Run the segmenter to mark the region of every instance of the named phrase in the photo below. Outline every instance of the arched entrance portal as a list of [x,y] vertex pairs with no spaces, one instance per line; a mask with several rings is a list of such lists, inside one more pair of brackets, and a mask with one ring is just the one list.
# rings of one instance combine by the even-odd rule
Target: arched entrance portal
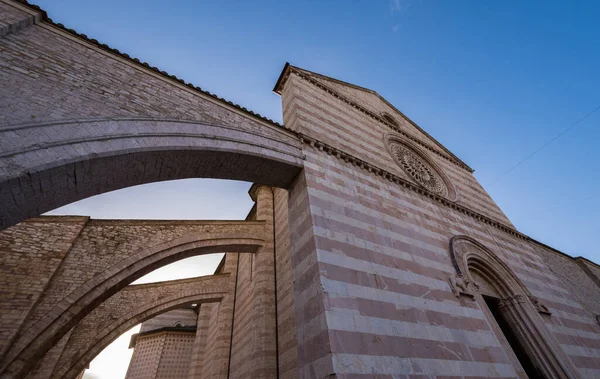
[[546,328],[538,312],[544,309],[514,274],[509,267],[487,248],[472,238],[465,236],[454,236],[450,243],[450,253],[457,275],[450,278],[451,287],[457,296],[466,295],[474,298],[488,317],[491,324],[497,326],[495,332],[504,336],[498,336],[505,349],[514,353],[528,377],[548,379],[561,378],[578,378],[577,370],[554,338]]

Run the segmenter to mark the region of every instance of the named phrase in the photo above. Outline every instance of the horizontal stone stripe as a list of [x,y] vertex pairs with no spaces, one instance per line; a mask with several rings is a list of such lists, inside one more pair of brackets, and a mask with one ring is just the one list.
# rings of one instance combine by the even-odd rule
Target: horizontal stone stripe
[[571,336],[584,337],[582,338],[593,340],[600,340],[600,333],[586,331],[578,329],[571,328],[560,325],[550,324],[546,324],[552,332],[559,334],[563,334]]
[[560,296],[554,296],[548,292],[540,291],[535,289],[529,288],[531,294],[541,299],[547,300],[549,302],[553,303],[553,305],[562,305],[568,309],[583,310],[583,308],[578,302],[570,300],[564,297]]
[[488,347],[484,349],[476,348],[460,343],[451,341],[441,341],[434,339],[422,339],[384,334],[331,330],[330,335],[332,352],[368,356],[399,356],[409,358],[432,358],[448,360],[504,363],[508,362],[506,355],[501,347]]
[[[383,205],[389,203],[389,199],[384,198],[372,193],[370,197],[381,201],[365,206],[360,204],[353,192],[349,191],[344,187],[335,188],[335,195],[330,193],[331,184],[326,182],[320,183],[317,181],[316,187],[328,195],[318,197],[326,201],[333,201],[343,206],[348,206],[348,201],[354,207],[358,208],[365,207],[359,210],[363,213],[370,214],[376,213],[380,216],[390,209],[401,208],[403,213],[412,210],[415,214],[419,216],[419,221],[430,219],[440,219],[439,215],[434,213],[423,211],[427,208],[426,204],[416,205],[413,198],[407,198],[405,193],[398,192],[398,196],[394,196],[395,203],[391,208]],[[479,232],[477,237],[482,238],[489,239],[488,235],[489,231],[485,229]],[[526,253],[529,260],[534,259],[538,261],[541,259],[537,254],[531,253]],[[393,222],[398,222],[398,214],[387,220]],[[431,226],[434,228],[439,228],[439,224],[444,222],[440,221]],[[523,255],[523,250],[514,246],[513,250],[520,251]],[[476,226],[479,228],[486,227],[482,224]],[[495,245],[495,241],[491,240],[489,241]],[[377,211],[373,212],[373,207]],[[425,214],[430,217],[424,217]],[[378,217],[374,215],[371,217]],[[401,199],[406,198],[406,200]]]
[[[520,280],[527,284],[533,283],[539,287],[537,288],[546,288],[550,289],[556,293],[561,293],[571,295],[568,289],[564,288],[564,286],[560,287],[554,284],[545,282],[539,279],[516,271],[515,273]],[[526,286],[529,288],[529,285]]]
[[[422,374],[408,374],[404,375],[392,374],[338,374],[335,379],[432,379],[432,375]],[[489,379],[489,376],[468,376],[460,375],[456,376],[440,375],[436,375],[434,379]],[[514,379],[514,377],[494,377],[497,379]]]
[[565,317],[565,315],[573,316],[570,314],[550,308],[550,311],[553,312],[553,316],[558,319],[559,323],[564,326],[571,328],[576,329],[593,332],[599,332],[598,324],[593,322],[591,318],[588,318],[589,322],[580,322],[580,321]]
[[[334,266],[351,270],[351,275],[358,275],[361,273],[379,275],[383,281],[391,280],[397,283],[380,283],[379,285],[387,286],[398,284],[406,284],[410,283],[430,289],[451,292],[449,284],[447,280],[441,280],[437,278],[419,274],[396,267],[383,265],[373,262],[369,256],[363,257],[370,260],[359,259],[345,255],[342,253],[336,253],[325,250],[318,249],[319,253],[319,262],[328,264],[320,267],[327,272],[327,268],[336,269]],[[444,273],[438,273],[438,277],[446,274]]]
[[320,279],[310,284],[307,288],[302,291],[295,292],[295,297],[294,295],[295,300],[296,308],[305,307],[312,298],[322,296],[322,290],[321,279]]
[[[578,336],[574,335],[570,335],[562,333],[554,333],[555,337],[560,344],[573,345],[586,347],[596,349],[600,349],[600,339],[592,339]],[[552,329],[550,325],[546,324],[551,331]]]
[[[391,159],[385,148],[382,133],[372,133],[368,136],[365,132],[367,129],[348,127],[348,120],[343,120],[337,119],[337,116],[325,108],[318,113],[311,109],[297,107],[297,116],[305,122],[314,125],[331,126],[323,128],[319,128],[321,137],[324,141],[336,141],[336,147],[346,151],[350,152],[354,155],[359,155],[373,162],[384,162]],[[311,129],[316,130],[313,126]],[[347,143],[344,141],[352,141]]]
[[424,258],[420,255],[413,255],[408,252],[416,247],[407,244],[403,249],[395,249],[388,246],[380,245],[369,241],[354,237],[349,242],[346,234],[335,232],[330,232],[326,229],[317,227],[315,230],[315,240],[319,250],[327,250],[335,253],[339,252],[350,257],[359,259],[367,255],[371,262],[381,265],[392,267],[400,267],[413,272],[419,272],[424,275],[433,278],[450,274],[454,274],[456,272],[449,262],[445,263]]
[[370,288],[322,278],[322,284],[324,291],[328,292],[329,298],[342,297],[353,297],[365,299],[376,299],[381,301],[395,304],[398,310],[402,310],[406,308],[417,308],[439,312],[461,317],[467,317],[486,320],[481,310],[462,306],[457,303],[441,302],[392,292],[381,289]]
[[334,375],[334,371],[332,359],[332,354],[330,353],[323,356],[313,360],[309,361],[303,361],[299,360],[299,378],[303,379],[324,378],[328,378],[333,375]]
[[[304,292],[304,291],[320,281],[321,269],[320,270],[321,264],[313,261],[312,257],[307,257],[309,258],[302,262],[303,267],[301,272],[298,272],[298,274],[294,281],[294,290],[298,292]],[[305,266],[304,265],[305,262],[310,263]]]
[[562,349],[570,356],[578,356],[596,358],[600,358],[600,349],[586,348],[588,347],[573,345],[561,345]]
[[[307,159],[305,162],[305,167],[310,167],[313,173],[316,177],[320,177],[324,179],[328,179],[332,177],[339,177],[343,180],[355,179],[351,184],[357,189],[361,189],[364,196],[368,192],[374,192],[386,189],[393,191],[403,188],[402,186],[392,183],[364,170],[358,169],[351,163],[345,163],[315,150],[304,150]],[[411,181],[413,181],[402,172],[391,171],[399,176]],[[465,205],[470,208],[478,208],[466,203]],[[418,198],[417,194],[414,198]]]
[[352,313],[334,310],[335,311],[326,311],[328,329],[331,330],[362,333],[369,334],[376,334],[380,336],[389,336],[427,340],[445,342],[453,342],[471,346],[484,347],[499,347],[500,345],[495,335],[490,331],[469,331],[458,329],[451,329],[443,326],[439,326],[428,324],[412,323],[375,317],[370,317]]
[[[320,263],[321,278],[342,282],[367,288],[382,289],[394,293],[402,294],[441,302],[455,302],[456,298],[449,288],[445,289],[435,289],[414,283],[407,283],[401,279],[366,273],[361,271],[328,264]],[[468,307],[478,309],[477,305],[472,301],[463,303]]]
[[291,237],[292,242],[291,245],[291,261],[293,277],[295,279],[303,272],[299,270],[301,262],[307,261],[308,258],[313,260],[317,257],[312,256],[316,249],[315,241],[312,227],[306,230],[302,235],[297,237],[293,235]]
[[545,298],[540,297],[540,301],[548,307],[550,311],[557,310],[573,315],[584,317],[587,315],[586,310],[580,307],[577,308],[566,305],[548,300],[543,299]]
[[[417,195],[410,196],[408,192],[400,186],[390,184],[375,177],[370,177],[351,167],[347,169],[335,166],[330,167],[328,171],[322,171],[318,164],[313,163],[309,161],[305,161],[305,167],[311,169],[310,173],[314,177],[312,182],[316,182],[318,177],[322,179],[321,184],[323,189],[328,193],[335,191],[335,195],[351,201],[353,206],[360,197],[346,183],[346,186],[332,186],[330,182],[332,178],[338,178],[343,181],[347,181],[355,177],[360,180],[352,180],[352,186],[364,192],[362,198],[374,199],[373,204],[368,204],[378,210],[387,209],[381,204],[390,204],[390,198],[394,199],[394,206],[402,209],[403,212],[409,209],[415,213],[421,215],[426,214],[432,219],[440,219],[439,214],[433,213],[427,209],[435,209],[427,206],[432,204],[431,200],[423,198]],[[384,188],[385,192],[382,196],[380,193]],[[368,183],[368,186],[363,185],[362,183]],[[383,188],[379,191],[375,191],[380,188]],[[368,206],[367,211],[371,210]]]
[[346,206],[343,213],[334,213],[322,209],[315,204],[311,204],[316,225],[319,225],[317,221],[319,216],[360,229],[373,231],[377,230],[379,235],[386,235],[386,233],[399,233],[406,237],[414,236],[430,244],[439,246],[442,249],[447,247],[449,240],[447,232],[442,234],[398,218],[399,214],[394,218],[388,217],[384,217],[380,214],[376,215],[370,215],[353,209]]
[[[358,170],[351,165],[348,170],[340,166],[330,166],[326,171],[318,165],[323,165],[327,162],[320,162],[320,164],[316,164],[311,168],[314,168],[313,175],[326,181],[336,177],[346,181],[355,177],[362,179],[364,178],[362,170]],[[388,188],[390,191],[394,188],[404,188],[398,185],[393,184],[374,175],[375,174],[369,174],[372,176],[371,181],[362,180],[360,181],[355,180],[352,183],[356,190],[361,190],[356,194],[369,197],[369,193],[380,195],[377,190],[381,191]],[[395,173],[399,176],[404,178],[409,181],[412,181],[402,173]],[[478,209],[478,207],[473,207],[472,204],[464,204],[466,207],[474,209]],[[368,185],[364,185],[363,183],[369,183]],[[414,196],[417,198],[418,194]],[[482,213],[486,213],[484,210]]]
[[323,330],[316,334],[309,339],[305,339],[306,342],[299,344],[298,349],[298,358],[300,362],[308,362],[316,360],[330,353],[331,351],[329,332],[328,330]]
[[600,369],[594,369],[578,368],[579,372],[582,376],[583,378],[588,379],[596,379],[600,378]]
[[587,328],[592,328],[592,330],[597,330],[599,324],[588,314],[582,315],[577,315],[572,313],[557,309],[550,309],[553,315],[559,318],[563,321],[566,321],[576,326],[572,326],[565,324],[565,326],[572,327],[578,329],[582,329],[587,330]]
[[334,369],[336,373],[340,374],[351,373],[374,374],[384,374],[409,375],[413,374],[436,375],[468,377],[471,376],[479,376],[489,378],[510,377],[514,379],[517,375],[512,365],[503,363],[468,362],[464,361],[452,361],[440,359],[412,358],[408,358],[393,356],[374,356],[350,354],[334,354],[333,359]]
[[595,357],[579,356],[569,355],[569,357],[576,367],[578,367],[590,369],[600,369],[600,357]]
[[[354,181],[352,184],[360,187],[362,183],[371,183],[370,187],[379,189],[382,185],[391,192],[396,192],[390,195],[396,195],[397,191],[402,189],[402,187],[397,185],[385,184],[386,182],[379,179],[375,176],[371,174],[371,178],[368,178],[369,174],[361,175],[362,173],[348,165],[350,167],[346,168],[339,166],[333,166],[329,167],[328,166],[327,177],[329,177],[332,175],[340,175],[335,173],[336,171],[343,174],[341,176],[346,177],[346,181],[349,176],[351,178],[353,176],[361,178],[360,183],[358,181]],[[318,164],[323,165],[327,163],[322,161]],[[307,164],[310,164],[310,161],[306,161]],[[415,199],[418,199],[418,196],[415,196]],[[314,170],[319,171],[319,169],[317,168]],[[320,170],[324,170],[323,168]]]
[[[414,254],[419,254],[428,259],[438,261],[449,258],[448,248],[440,240],[436,241],[426,238],[423,240],[419,239],[417,233],[411,233],[407,231],[403,234],[397,227],[395,231],[384,230],[374,227],[368,227],[367,224],[363,223],[364,228],[347,224],[342,221],[345,218],[335,216],[337,220],[324,218],[323,216],[315,216],[315,222],[316,226],[326,230],[360,238],[376,243],[385,241],[385,245],[394,248],[394,243],[400,247],[413,246],[418,247],[420,250],[410,251]],[[319,209],[312,207],[315,214],[322,213]]]
[[415,308],[405,308],[400,311],[396,309],[396,304],[370,299],[336,297],[328,299],[329,310],[347,312],[364,316],[405,322],[419,324],[427,324],[446,327],[450,329],[458,329],[470,331],[490,331],[490,327],[486,320],[461,317],[434,311]]
[[[294,259],[292,262],[293,281],[295,282],[301,280],[305,276],[311,273],[307,274],[308,270],[314,269],[314,266],[318,265],[318,261],[317,250],[315,244],[316,243],[315,239],[312,239],[305,244],[305,245],[301,247],[301,250],[298,255],[303,255],[303,260],[294,262]],[[296,294],[297,293],[301,292],[296,286],[294,290]],[[296,299],[296,304],[299,299]]]
[[[297,320],[297,322],[300,326],[297,331],[297,337],[298,341],[306,341],[310,340],[319,334],[323,332],[328,330],[327,321],[325,314],[325,310],[321,312],[311,312],[314,313],[312,318],[308,319],[309,313],[308,311],[302,316],[303,320]],[[318,299],[322,302],[322,298]],[[316,301],[311,299],[311,302]]]
[[[356,214],[355,217],[348,217],[332,211],[330,206],[327,210],[315,207],[311,207],[316,215],[325,215],[329,218],[327,221],[321,221],[319,224],[319,220],[316,216],[315,219],[318,226],[320,224],[327,229],[331,230],[329,220],[330,219],[340,220],[340,223],[344,221],[360,225],[364,228],[374,229],[369,223],[356,221],[360,216],[360,219],[369,218],[369,217],[362,214]],[[436,254],[448,256],[447,247],[441,245],[435,248]],[[417,233],[408,228],[401,228],[406,231],[401,235],[420,235]],[[316,205],[323,204],[324,200],[319,197],[312,202]],[[373,233],[373,236],[389,235],[390,233],[379,232],[381,233]],[[364,234],[363,229],[358,230],[353,229],[355,235],[361,232]],[[440,234],[435,234],[438,238],[443,239],[448,238]],[[345,213],[354,212],[350,210],[344,209]],[[395,229],[399,229],[397,222],[394,226]],[[386,227],[391,228],[393,223],[391,223]],[[338,225],[340,224],[335,221],[331,221]],[[538,271],[535,273],[539,276],[540,272]],[[341,231],[341,226],[337,228]],[[419,233],[423,231],[425,229],[421,229]],[[531,277],[530,272],[527,276]],[[429,255],[426,251],[426,257]],[[428,249],[429,253],[432,249]],[[373,238],[369,239],[373,241]],[[548,279],[544,277],[544,279]]]

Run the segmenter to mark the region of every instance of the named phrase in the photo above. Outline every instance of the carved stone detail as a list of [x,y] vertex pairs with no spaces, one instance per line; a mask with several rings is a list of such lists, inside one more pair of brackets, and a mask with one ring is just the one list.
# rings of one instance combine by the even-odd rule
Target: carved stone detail
[[476,283],[472,282],[470,279],[463,277],[464,276],[459,274],[454,276],[451,275],[448,280],[452,291],[457,298],[461,296],[466,296],[472,298],[474,301],[475,299],[474,291],[470,288],[473,286],[477,287]]
[[[451,282],[453,292],[460,295],[471,288],[470,283],[475,284],[471,273],[476,273],[476,277],[486,281],[495,289],[496,294],[500,300],[499,307],[507,324],[542,377],[550,379],[574,379],[579,377],[577,369],[554,336],[547,328],[539,313],[550,314],[549,310],[536,298],[531,294],[507,264],[502,261],[498,256],[482,244],[472,238],[465,236],[456,236],[451,239],[450,246],[450,257],[458,277],[463,278],[462,282],[455,280]],[[480,293],[475,293],[475,298],[480,298]]]
[[500,299],[499,304],[498,303],[499,308],[503,308],[510,307],[525,303],[526,299],[525,296],[521,295],[522,294],[518,294],[511,297]]
[[553,314],[552,313],[544,304],[540,302],[538,298],[530,295],[529,298],[532,303],[537,311],[542,314],[549,315]]

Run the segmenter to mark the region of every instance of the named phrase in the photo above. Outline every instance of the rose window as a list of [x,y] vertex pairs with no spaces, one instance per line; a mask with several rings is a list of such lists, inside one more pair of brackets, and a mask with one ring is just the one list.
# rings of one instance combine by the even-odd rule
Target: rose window
[[405,172],[408,175],[416,182],[430,191],[439,195],[444,196],[448,196],[448,189],[441,176],[432,166],[411,149],[396,141],[390,141],[389,144],[390,149],[396,161]]

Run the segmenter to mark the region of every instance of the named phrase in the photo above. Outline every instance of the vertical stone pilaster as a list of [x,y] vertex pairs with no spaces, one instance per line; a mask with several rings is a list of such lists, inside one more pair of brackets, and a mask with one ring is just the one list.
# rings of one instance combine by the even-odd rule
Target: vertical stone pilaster
[[276,339],[277,327],[276,323],[275,272],[274,249],[274,213],[273,192],[269,186],[255,186],[252,190],[257,206],[256,219],[266,221],[264,234],[265,244],[255,255],[253,268],[253,284],[254,301],[253,305],[254,329],[253,378],[277,378],[277,343]]
[[224,379],[228,376],[232,321],[233,317],[233,304],[236,281],[237,261],[237,253],[228,253],[225,257],[225,263],[222,273],[230,273],[230,277],[227,294],[223,297],[219,303],[209,303],[201,304],[198,316],[196,337],[188,378],[193,379],[202,379],[213,378]]
[[196,335],[192,352],[192,357],[190,364],[188,378],[191,379],[201,379],[202,377],[205,349],[206,349],[207,335],[209,326],[210,314],[212,303],[204,303],[199,306]]
[[227,294],[221,300],[219,304],[217,323],[214,327],[218,329],[217,333],[215,347],[215,352],[212,363],[214,367],[212,376],[205,376],[202,378],[213,378],[224,379],[228,377],[230,348],[231,342],[231,332],[233,316],[234,301],[234,297],[236,282],[237,260],[238,253],[226,253],[225,262],[223,272],[230,273],[230,277]]

